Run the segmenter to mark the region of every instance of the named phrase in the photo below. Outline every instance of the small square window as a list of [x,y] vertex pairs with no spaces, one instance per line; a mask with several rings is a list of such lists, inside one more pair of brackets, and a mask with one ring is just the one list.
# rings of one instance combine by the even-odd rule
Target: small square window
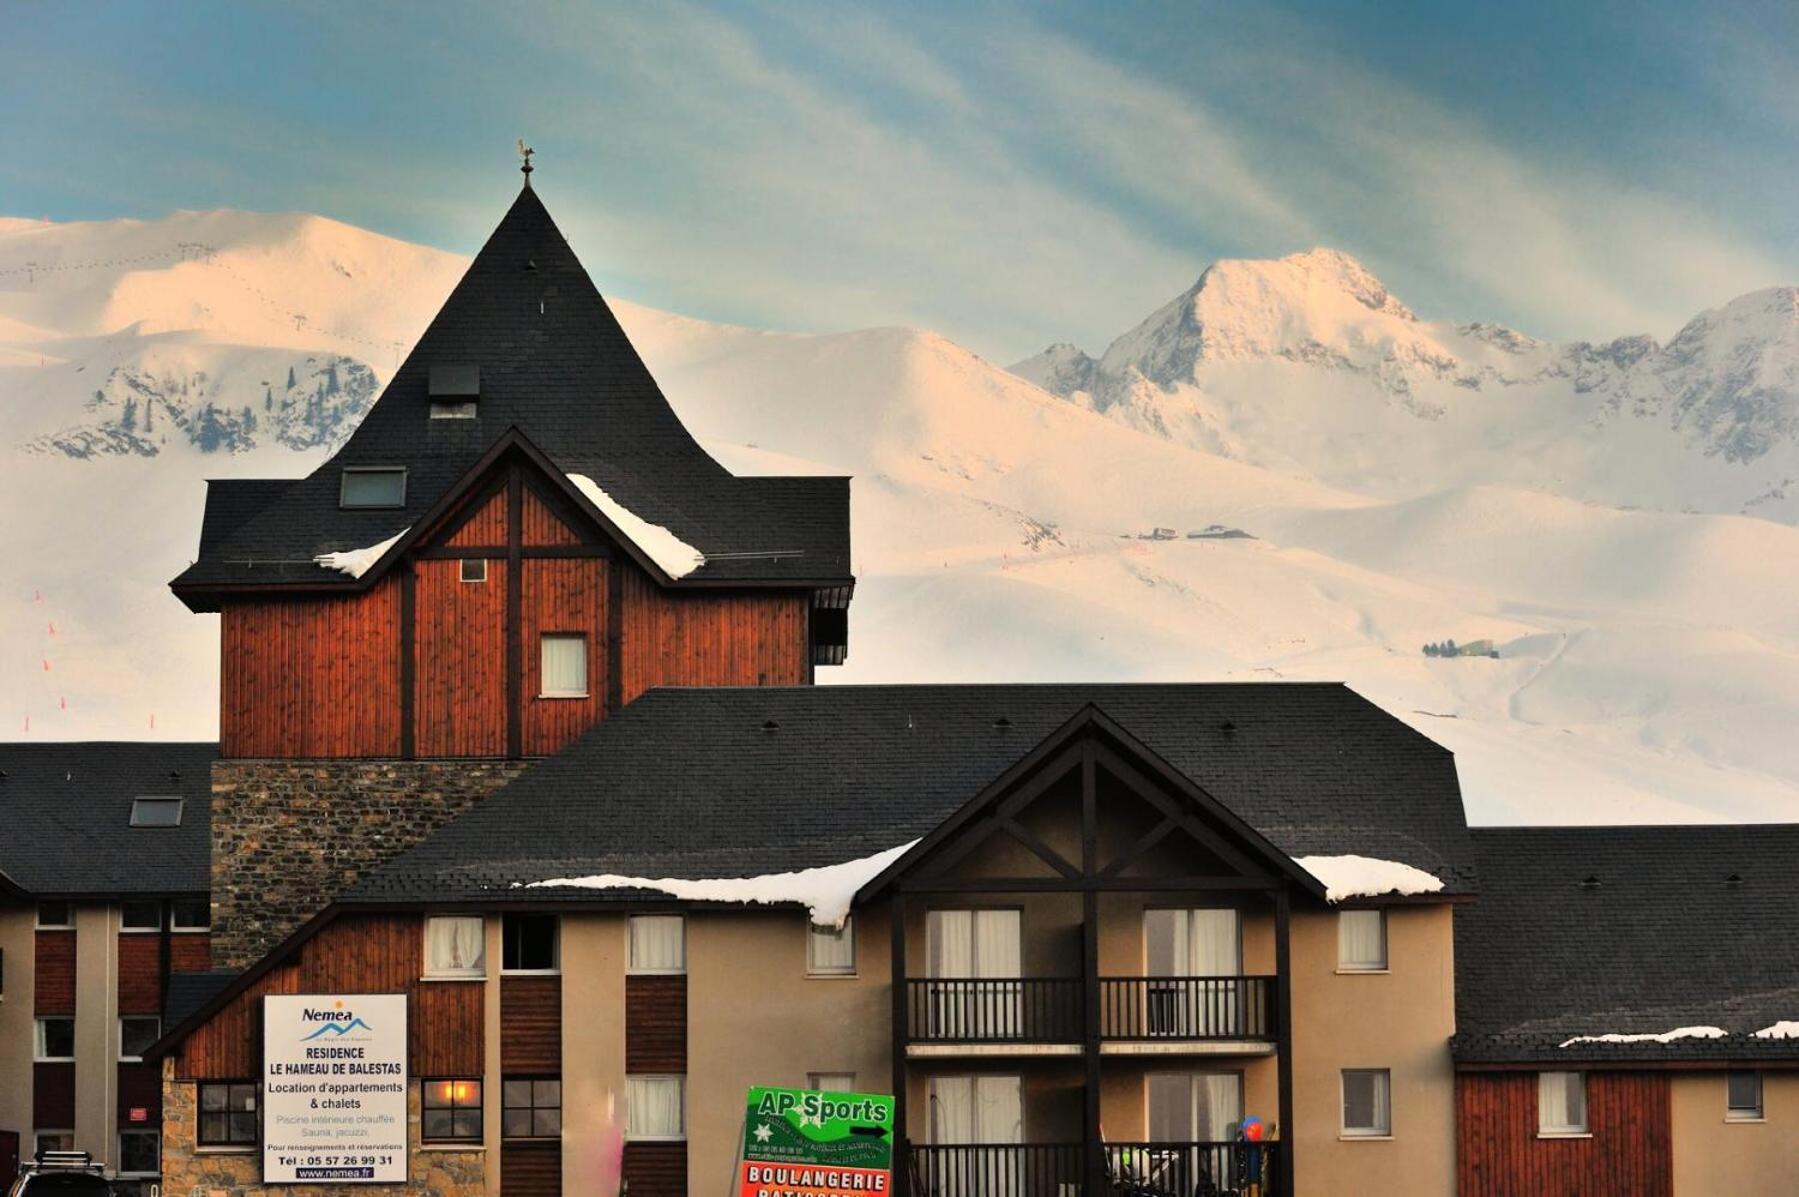
[[533,914],[504,915],[502,931],[503,945],[502,971],[509,972],[549,973],[559,969],[558,938],[559,920],[555,915]]
[[160,1133],[152,1130],[120,1130],[119,1135],[119,1157],[116,1171],[119,1176],[153,1176],[160,1173]]
[[526,1078],[506,1077],[502,1086],[502,1130],[505,1138],[558,1138],[561,1132],[561,1092],[559,1078]]
[[1339,972],[1382,972],[1388,969],[1386,919],[1384,910],[1343,910],[1338,913]]
[[347,467],[342,471],[340,485],[340,508],[397,508],[405,506],[406,469],[398,467]]
[[425,919],[424,976],[435,978],[479,979],[485,976],[485,931],[483,918],[477,916],[432,916]]
[[161,1035],[161,1019],[155,1016],[124,1016],[119,1019],[120,1042],[119,1047],[119,1057],[121,1061],[137,1061]]
[[587,636],[576,633],[550,633],[541,637],[541,697],[588,697],[588,681]]
[[120,930],[126,932],[153,932],[162,930],[162,919],[161,902],[154,900],[133,900],[122,902],[120,908],[121,915]]
[[460,581],[466,583],[484,583],[488,578],[487,558],[460,558]]
[[479,1143],[482,1139],[482,1082],[478,1079],[429,1079],[422,1081],[422,1138],[427,1141]]
[[39,1062],[58,1062],[74,1060],[75,1020],[70,1016],[49,1016],[36,1018],[34,1059]]
[[627,1097],[626,1140],[677,1140],[685,1137],[684,1077],[680,1075],[635,1075],[627,1077]]
[[636,973],[676,974],[685,972],[684,918],[678,915],[631,916],[628,921],[629,955],[628,971]]
[[855,1084],[856,1074],[852,1073],[808,1072],[808,1088],[812,1090],[835,1093],[856,1093]]
[[181,826],[183,811],[183,799],[179,797],[138,797],[133,800],[129,823],[133,828],[172,828]]
[[1758,1071],[1745,1071],[1727,1072],[1727,1119],[1734,1121],[1760,1121],[1764,1116],[1762,1076]]
[[807,969],[809,974],[825,976],[855,975],[856,967],[855,944],[853,922],[847,916],[842,926],[837,928],[822,926],[808,921],[808,952]]
[[34,1155],[42,1155],[52,1152],[72,1152],[74,1148],[74,1132],[70,1130],[39,1130],[34,1133]]
[[172,930],[183,932],[197,932],[210,930],[210,903],[207,898],[177,899],[171,904]]
[[37,909],[36,928],[48,930],[59,930],[72,929],[74,925],[72,905],[63,901],[39,902]]
[[1577,1072],[1543,1072],[1538,1074],[1539,1084],[1539,1134],[1545,1136],[1586,1134],[1588,1129],[1584,1074]]
[[199,1116],[197,1143],[202,1146],[253,1146],[258,1140],[259,1089],[255,1082],[232,1081],[228,1082],[203,1082],[199,1084]]
[[1343,1122],[1342,1132],[1345,1137],[1385,1137],[1391,1135],[1390,1070],[1359,1069],[1342,1071]]

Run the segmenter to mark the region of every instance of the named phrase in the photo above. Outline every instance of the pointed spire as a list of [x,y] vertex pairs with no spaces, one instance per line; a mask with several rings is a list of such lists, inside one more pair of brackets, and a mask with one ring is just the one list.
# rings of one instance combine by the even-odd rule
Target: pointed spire
[[531,159],[535,151],[521,138],[517,140],[517,149],[522,160],[521,171],[524,177],[524,187],[528,190],[531,186],[530,177],[534,169]]

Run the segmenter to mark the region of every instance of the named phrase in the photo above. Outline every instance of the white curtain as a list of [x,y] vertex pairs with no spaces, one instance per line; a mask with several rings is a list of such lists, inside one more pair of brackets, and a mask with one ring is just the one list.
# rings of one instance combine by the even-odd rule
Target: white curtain
[[1018,1076],[998,1075],[933,1077],[929,1085],[931,1142],[935,1144],[1018,1144],[1023,1142],[1021,1080]]
[[632,916],[628,921],[629,937],[629,970],[635,972],[678,973],[685,970],[684,933],[684,919],[678,915]]
[[1199,1073],[1151,1073],[1148,1088],[1149,1138],[1157,1142],[1227,1142],[1232,1139],[1242,1119],[1242,1076],[1228,1071]]
[[1150,1035],[1182,1036],[1195,1034],[1218,1035],[1237,1034],[1238,989],[1235,979],[1241,974],[1240,912],[1228,909],[1153,909],[1145,912],[1145,965],[1148,976],[1177,979],[1162,987],[1153,987],[1147,997],[1146,1027]]
[[1390,1100],[1390,1074],[1385,1070],[1348,1070],[1343,1073],[1344,1118],[1342,1131],[1351,1135],[1386,1135],[1391,1133]]
[[[1022,976],[1021,912],[1013,909],[981,910],[935,910],[927,912],[927,966],[930,977],[945,979],[944,984],[932,987],[930,1015],[933,1034],[954,1038],[1014,1038],[1021,1030],[1022,986],[989,984]],[[981,983],[957,984],[977,978]]]
[[1378,970],[1387,968],[1387,957],[1384,913],[1379,910],[1343,910],[1338,914],[1339,967],[1348,970]]
[[1543,1131],[1585,1131],[1587,1121],[1583,1074],[1575,1072],[1539,1072],[1539,1129]]
[[627,1138],[678,1138],[684,1134],[684,1079],[677,1076],[633,1076],[627,1078]]
[[824,927],[808,922],[808,967],[810,972],[830,974],[847,974],[855,972],[854,928],[852,919],[846,919],[841,928]]
[[541,638],[541,693],[547,695],[585,695],[587,691],[587,644],[585,635],[573,634],[548,634]]
[[451,916],[427,917],[425,924],[425,974],[435,976],[481,976],[485,974],[483,920],[479,917]]

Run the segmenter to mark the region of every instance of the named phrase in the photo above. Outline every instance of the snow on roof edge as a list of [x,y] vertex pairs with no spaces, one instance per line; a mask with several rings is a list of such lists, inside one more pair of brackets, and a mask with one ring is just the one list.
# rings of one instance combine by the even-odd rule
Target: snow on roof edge
[[358,580],[396,543],[411,530],[409,526],[378,544],[356,549],[330,552],[314,556],[313,561],[322,567],[344,573]]
[[1753,1038],[1768,1040],[1799,1040],[1799,1021],[1789,1020],[1782,1020],[1752,1033]]
[[571,473],[566,476],[633,544],[651,558],[670,578],[681,579],[705,563],[704,553],[681,539],[666,527],[648,522],[611,497],[594,479],[582,474]]
[[1440,892],[1445,886],[1442,880],[1423,870],[1401,862],[1351,854],[1303,856],[1294,861],[1325,886],[1327,902],[1338,903],[1355,897],[1378,897],[1392,894],[1415,895]]
[[1557,1045],[1562,1049],[1581,1044],[1597,1043],[1606,1044],[1630,1044],[1651,1042],[1666,1044],[1685,1039],[1718,1039],[1728,1037],[1728,1033],[1721,1028],[1704,1025],[1683,1027],[1660,1033],[1609,1033],[1573,1036]]

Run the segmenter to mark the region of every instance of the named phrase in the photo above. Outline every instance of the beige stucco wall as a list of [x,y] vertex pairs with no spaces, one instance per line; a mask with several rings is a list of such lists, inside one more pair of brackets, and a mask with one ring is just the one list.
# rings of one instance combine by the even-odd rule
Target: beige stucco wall
[[[1383,974],[1337,974],[1337,920],[1328,912],[1297,914],[1292,921],[1292,978],[1294,1037],[1294,1128],[1283,1128],[1282,1137],[1295,1141],[1296,1192],[1323,1197],[1404,1193],[1412,1197],[1454,1194],[1454,1082],[1447,1042],[1454,1030],[1452,907],[1444,906],[1391,907],[1388,918],[1390,972]],[[1392,1137],[1388,1140],[1341,1139],[1340,1069],[1385,1068],[1392,1071]]]
[[1767,1072],[1763,1074],[1764,1119],[1759,1122],[1726,1121],[1726,1078],[1722,1071],[1673,1075],[1671,1089],[1671,1107],[1674,1191],[1675,1197],[1776,1197],[1799,1193],[1799,1073]]
[[4,994],[0,998],[0,1131],[17,1132],[22,1156],[31,1150],[32,1114],[32,1066],[34,1035],[35,906],[29,905],[0,905],[0,951],[4,957]]
[[[600,1192],[609,1116],[622,1120],[625,1089],[624,979],[627,960],[626,922],[623,915],[570,914],[561,919],[563,1128],[562,1145],[563,1192],[573,1194]],[[690,1063],[697,1068],[711,1063],[696,1055]],[[497,953],[489,967],[497,971]]]
[[75,1084],[76,1107],[75,1148],[89,1152],[95,1161],[114,1164],[117,1108],[117,951],[118,907],[107,904],[81,904],[75,910],[76,933]]

